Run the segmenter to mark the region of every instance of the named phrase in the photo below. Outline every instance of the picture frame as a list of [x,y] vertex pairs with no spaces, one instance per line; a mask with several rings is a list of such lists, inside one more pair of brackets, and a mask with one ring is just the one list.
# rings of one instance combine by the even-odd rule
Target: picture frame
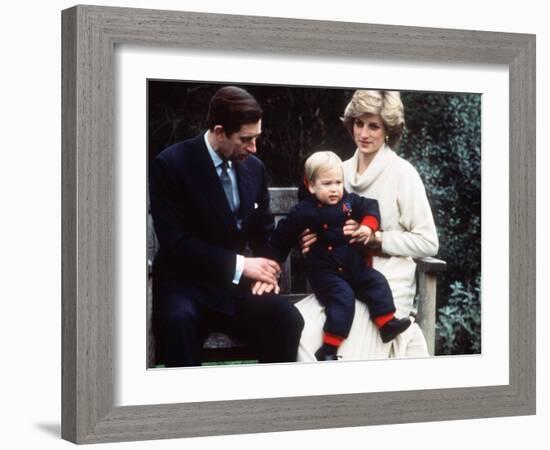
[[[62,438],[77,443],[90,443],[267,432],[534,414],[536,409],[535,348],[535,40],[534,35],[321,21],[90,6],[76,6],[62,12],[62,334]],[[305,54],[331,58],[388,58],[398,60],[507,65],[509,72],[509,159],[510,263],[509,296],[509,381],[507,385],[445,389],[310,396],[150,405],[114,406],[113,333],[115,262],[113,257],[115,196],[114,191],[114,77],[113,54],[118,44],[142,44],[167,47],[261,52],[294,55]]]

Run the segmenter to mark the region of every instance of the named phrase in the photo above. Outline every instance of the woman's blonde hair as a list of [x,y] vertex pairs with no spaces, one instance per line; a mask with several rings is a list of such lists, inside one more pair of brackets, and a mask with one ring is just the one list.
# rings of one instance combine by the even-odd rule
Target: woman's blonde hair
[[305,178],[308,183],[313,183],[321,172],[335,168],[342,168],[342,161],[338,155],[331,151],[318,151],[309,156],[305,162],[304,168]]
[[342,119],[344,125],[353,137],[353,127],[355,118],[368,113],[380,115],[384,123],[387,134],[387,144],[393,148],[398,144],[402,136],[405,124],[404,117],[404,107],[398,91],[362,90],[356,90],[352,98],[346,107]]

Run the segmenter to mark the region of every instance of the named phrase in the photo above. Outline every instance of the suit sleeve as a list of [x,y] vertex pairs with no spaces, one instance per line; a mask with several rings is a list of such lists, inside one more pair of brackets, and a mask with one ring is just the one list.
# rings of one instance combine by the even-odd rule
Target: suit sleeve
[[211,244],[195,237],[190,233],[186,225],[185,216],[193,212],[185,210],[185,190],[179,189],[173,170],[163,159],[156,157],[150,168],[150,178],[149,183],[151,210],[155,230],[161,249],[170,253],[171,259],[181,263],[182,270],[188,270],[187,266],[191,264],[213,280],[225,283],[231,283],[235,271],[236,253],[231,251]]
[[374,199],[363,197],[353,193],[349,193],[352,206],[352,218],[362,225],[368,225],[374,233],[380,229],[380,213],[378,201]]
[[288,217],[280,220],[268,243],[268,257],[276,260],[279,262],[284,262],[293,246],[298,243],[298,239],[303,230],[310,227],[307,217],[307,211],[299,204],[290,210]]
[[260,193],[256,201],[258,207],[255,212],[255,216],[249,235],[248,243],[250,248],[255,256],[267,256],[266,252],[269,238],[275,227],[273,215],[270,206],[270,197],[268,187],[268,177],[264,166],[262,164],[261,169],[261,188]]

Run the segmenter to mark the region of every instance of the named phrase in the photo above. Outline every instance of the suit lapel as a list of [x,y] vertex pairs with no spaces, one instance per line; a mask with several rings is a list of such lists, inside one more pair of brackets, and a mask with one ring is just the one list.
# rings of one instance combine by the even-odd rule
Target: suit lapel
[[196,166],[193,175],[197,186],[202,186],[199,190],[208,202],[210,207],[215,211],[218,216],[221,223],[229,230],[236,230],[236,224],[229,206],[222,184],[204,141],[204,135],[200,135],[198,138]]
[[253,211],[253,200],[252,195],[253,189],[251,177],[250,173],[244,161],[234,163],[235,164],[240,201],[240,210],[242,215],[243,225],[243,229],[247,227],[248,220]]

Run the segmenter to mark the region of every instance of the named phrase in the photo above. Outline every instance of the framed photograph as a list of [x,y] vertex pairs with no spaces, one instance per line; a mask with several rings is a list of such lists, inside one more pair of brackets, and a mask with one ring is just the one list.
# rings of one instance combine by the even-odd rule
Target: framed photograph
[[[535,413],[535,329],[520,324],[535,324],[535,36],[528,35],[315,21],[84,6],[63,10],[63,361],[62,436],[69,441],[84,443],[248,433],[531,414]],[[492,192],[482,177],[483,195],[489,194],[493,204],[503,205],[506,255],[496,257],[485,249],[482,257],[484,308],[496,297],[508,314],[499,319],[505,334],[484,327],[484,342],[495,334],[504,348],[497,366],[506,376],[463,383],[450,379],[444,382],[431,358],[415,361],[416,369],[399,360],[389,370],[417,370],[418,382],[406,385],[397,382],[387,389],[374,378],[365,385],[364,362],[340,364],[278,364],[265,366],[149,371],[145,360],[146,326],[142,317],[128,320],[122,297],[146,298],[146,283],[134,283],[136,296],[124,292],[127,267],[137,264],[139,273],[146,274],[145,248],[137,258],[126,258],[124,249],[135,245],[125,237],[135,211],[142,215],[146,186],[138,181],[140,201],[135,210],[125,193],[127,177],[118,170],[128,162],[127,147],[146,168],[147,80],[159,78],[163,60],[178,70],[164,72],[161,78],[245,85],[325,86],[340,89],[362,87],[408,91],[404,74],[392,79],[397,63],[429,64],[457,79],[452,91],[469,92],[489,105],[500,95],[504,100],[505,121],[490,123],[490,117],[499,116],[499,108],[483,112],[482,146],[497,149],[509,145],[508,158],[500,171],[499,160],[484,159],[496,172],[503,172],[508,193]],[[252,64],[257,57],[269,71],[269,64],[294,64],[286,80],[238,75],[233,67]],[[457,63],[502,71],[486,75],[501,91],[460,86],[459,80],[466,79]],[[182,66],[177,51],[187,52],[187,61],[201,61],[197,66],[208,67],[208,58],[216,61],[223,71],[215,77]],[[468,364],[488,363],[492,346],[474,358],[442,359],[467,373]],[[313,378],[349,375],[349,386],[318,387]],[[254,385],[250,380],[263,378],[270,370],[280,382],[277,386]],[[492,141],[491,129],[501,129],[509,125],[508,141]],[[381,78],[366,77],[361,65],[367,61],[376,65]],[[157,387],[174,382],[188,389],[163,393]],[[216,388],[218,378],[233,377],[236,381],[223,389]],[[139,354],[129,357],[127,341],[138,342]],[[339,69],[338,84],[320,76]],[[143,377],[137,396],[130,392],[135,377]],[[155,60],[142,63],[137,46]],[[229,54],[243,64],[220,63]],[[128,126],[131,109],[142,118]],[[141,99],[128,108],[127,98],[135,98],[136,88]],[[427,90],[441,92],[447,90],[433,82]],[[509,257],[509,265],[499,266],[497,261]],[[300,67],[313,59],[318,66]],[[127,134],[137,136],[128,146]],[[142,323],[134,329],[127,323]],[[508,278],[503,288],[503,274]]]

